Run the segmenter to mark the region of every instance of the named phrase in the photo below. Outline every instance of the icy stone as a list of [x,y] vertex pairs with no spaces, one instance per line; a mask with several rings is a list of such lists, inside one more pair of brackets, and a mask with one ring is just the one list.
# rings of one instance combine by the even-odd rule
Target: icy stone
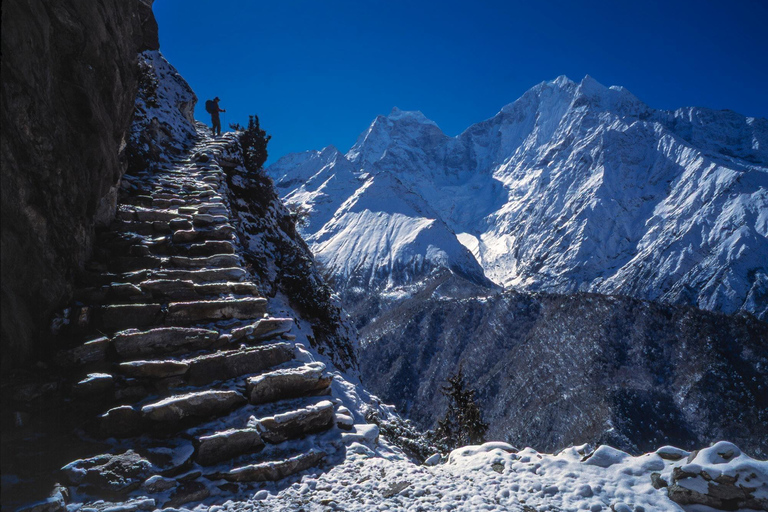
[[203,321],[212,321],[236,318],[237,319],[244,319],[262,316],[266,311],[266,299],[260,298],[241,298],[243,299],[188,302],[172,303],[168,305],[168,312],[164,321],[169,324],[186,324]]
[[144,405],[141,409],[141,413],[144,418],[156,423],[175,424],[188,417],[203,418],[223,414],[247,401],[241,394],[234,391],[225,391],[209,390],[170,397],[151,404]]
[[163,327],[146,331],[130,330],[117,333],[112,340],[115,349],[120,357],[132,357],[172,353],[184,350],[189,351],[206,348],[216,342],[219,334],[215,331],[207,329],[172,327]]
[[316,362],[297,368],[282,369],[252,377],[247,380],[246,393],[251,404],[260,404],[282,399],[292,398],[312,394],[328,388],[332,380],[332,376],[322,376],[325,369],[325,364]]
[[279,443],[283,441],[326,430],[333,425],[334,411],[332,402],[326,400],[294,411],[263,418],[258,422],[265,429],[262,433],[262,438],[271,443]]
[[232,429],[205,436],[198,438],[198,448],[196,458],[197,462],[202,465],[209,465],[232,458],[239,455],[251,452],[265,445],[257,430],[248,428],[250,429]]
[[214,477],[234,482],[246,482],[277,481],[319,464],[326,456],[324,452],[314,449],[306,453],[282,461],[268,462],[236,468],[226,472],[215,474]]

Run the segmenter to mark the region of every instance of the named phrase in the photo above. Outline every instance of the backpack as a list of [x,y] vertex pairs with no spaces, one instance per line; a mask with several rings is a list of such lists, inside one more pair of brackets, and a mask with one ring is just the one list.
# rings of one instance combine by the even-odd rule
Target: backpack
[[205,109],[209,114],[213,114],[217,111],[215,103],[213,100],[207,100],[205,103]]

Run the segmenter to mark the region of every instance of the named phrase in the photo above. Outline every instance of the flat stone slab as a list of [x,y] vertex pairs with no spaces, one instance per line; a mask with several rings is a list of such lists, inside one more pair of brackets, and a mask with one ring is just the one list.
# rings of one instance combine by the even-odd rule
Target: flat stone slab
[[257,318],[263,316],[266,311],[267,300],[263,298],[248,298],[240,299],[169,303],[165,323],[172,325],[184,325],[199,322],[207,322],[220,320]]
[[191,281],[197,284],[218,281],[244,281],[248,273],[243,268],[237,267],[226,268],[191,270],[162,269],[154,271],[150,274],[145,274],[140,281],[151,279],[182,280]]
[[287,440],[302,437],[306,435],[327,430],[334,424],[334,407],[330,401],[325,400],[314,405],[277,415],[260,419],[259,423],[266,430],[262,432],[262,438],[271,443],[280,443]]
[[233,267],[239,265],[239,259],[237,255],[233,254],[220,254],[204,257],[195,257],[171,256],[169,260],[174,267],[189,269],[204,268],[224,268]]
[[236,328],[231,330],[232,342],[245,338],[254,341],[259,341],[276,337],[291,330],[295,321],[291,318],[264,318],[250,325]]
[[309,395],[328,388],[332,381],[332,376],[322,376],[327,366],[320,362],[313,362],[297,368],[283,369],[248,378],[246,395],[252,404],[262,404],[279,400]]
[[112,338],[112,343],[118,355],[124,358],[139,357],[144,357],[149,355],[168,354],[177,352],[204,349],[214,344],[219,336],[218,332],[209,329],[174,327],[162,327],[146,331],[131,330],[119,332]]
[[117,370],[124,375],[134,378],[143,378],[158,379],[183,375],[189,370],[189,364],[181,361],[169,360],[158,361],[156,360],[148,361],[135,361],[120,363]]
[[240,455],[252,452],[265,445],[259,433],[256,429],[247,428],[245,429],[232,429],[205,436],[199,437],[197,440],[198,447],[196,455],[196,461],[202,465],[210,465],[233,458]]
[[233,482],[250,482],[277,481],[315,466],[319,464],[326,456],[324,452],[314,449],[307,452],[285,460],[279,461],[267,462],[235,468],[229,471],[217,473],[208,477],[214,479],[222,479]]
[[207,256],[219,254],[234,254],[235,250],[234,245],[228,241],[206,241],[200,244],[194,244],[190,246],[188,252],[189,256]]
[[106,354],[110,341],[108,337],[101,337],[87,342],[77,347],[57,353],[56,358],[57,363],[63,366],[72,366],[104,361],[106,358]]
[[136,434],[140,432],[142,428],[142,417],[140,411],[128,405],[123,405],[109,410],[98,418],[98,426],[101,434],[106,437],[124,437]]
[[187,418],[206,418],[224,414],[247,401],[240,393],[234,391],[208,390],[169,397],[154,403],[145,405],[141,409],[141,414],[144,419],[157,424],[175,424]]
[[258,373],[291,360],[295,357],[293,347],[287,343],[277,343],[266,346],[254,347],[239,350],[223,351],[201,356],[187,360],[190,366],[188,377],[190,384],[197,386],[220,380],[225,380],[244,375]]
[[248,295],[259,296],[260,292],[258,288],[254,283],[246,282],[228,282],[224,283],[213,283],[199,284],[195,285],[195,291],[200,295],[216,295],[225,294]]
[[117,305],[102,306],[97,309],[97,323],[103,328],[108,331],[114,331],[132,327],[144,327],[160,323],[163,319],[161,304],[119,304]]
[[195,298],[198,295],[195,289],[195,285],[191,280],[171,279],[155,279],[141,282],[139,285],[141,291],[159,299],[182,300]]
[[231,225],[225,224],[216,227],[204,229],[196,229],[175,231],[172,236],[172,241],[175,243],[187,243],[206,240],[229,240],[234,232],[234,229]]
[[80,397],[96,396],[112,390],[114,383],[114,379],[112,375],[104,373],[91,373],[74,385],[73,384],[72,391],[73,395]]

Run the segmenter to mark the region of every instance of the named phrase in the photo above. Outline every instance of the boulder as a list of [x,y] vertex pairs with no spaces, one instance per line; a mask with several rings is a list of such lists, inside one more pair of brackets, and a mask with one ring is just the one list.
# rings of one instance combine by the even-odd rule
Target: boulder
[[259,404],[271,402],[281,399],[293,398],[312,394],[328,388],[332,380],[332,376],[323,376],[326,367],[324,363],[316,362],[297,368],[282,369],[252,377],[247,380],[246,396],[252,404]]
[[155,468],[149,461],[131,449],[121,454],[105,454],[86,459],[77,460],[63,467],[62,471],[69,484],[85,486],[98,492],[113,494],[124,494],[139,487],[144,480],[152,473]]
[[754,509],[759,510],[768,510],[768,467],[765,462],[755,460],[742,453],[739,448],[729,442],[721,441],[710,447],[691,454],[686,462],[673,468],[668,487],[668,495],[671,500],[681,505],[703,505],[722,510]]
[[264,442],[256,429],[247,428],[245,429],[232,429],[205,436],[199,437],[197,441],[198,445],[196,460],[200,465],[211,465],[244,454],[252,452],[264,446]]

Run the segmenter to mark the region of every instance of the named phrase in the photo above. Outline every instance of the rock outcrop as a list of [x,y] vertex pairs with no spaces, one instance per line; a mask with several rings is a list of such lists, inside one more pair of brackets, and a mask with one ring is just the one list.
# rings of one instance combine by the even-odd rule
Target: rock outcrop
[[76,273],[90,255],[94,226],[109,224],[114,214],[119,180],[125,169],[123,154],[137,91],[137,52],[157,49],[157,28],[149,0],[99,0],[92,2],[52,2],[41,0],[13,0],[3,3],[2,30],[2,183],[2,372],[21,363],[45,345],[52,312],[69,297]]

